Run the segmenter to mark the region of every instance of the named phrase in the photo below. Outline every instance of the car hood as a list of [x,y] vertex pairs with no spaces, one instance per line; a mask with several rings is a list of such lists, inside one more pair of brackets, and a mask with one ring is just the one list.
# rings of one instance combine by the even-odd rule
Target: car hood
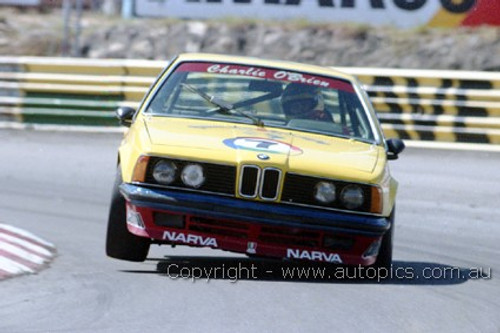
[[190,160],[200,160],[208,162],[240,165],[247,164],[276,167],[286,171],[313,175],[321,177],[332,177],[344,179],[363,180],[372,179],[366,175],[373,172],[383,148],[376,145],[343,138],[334,137],[298,131],[223,122],[163,117],[148,117],[144,119],[152,145],[150,154]]

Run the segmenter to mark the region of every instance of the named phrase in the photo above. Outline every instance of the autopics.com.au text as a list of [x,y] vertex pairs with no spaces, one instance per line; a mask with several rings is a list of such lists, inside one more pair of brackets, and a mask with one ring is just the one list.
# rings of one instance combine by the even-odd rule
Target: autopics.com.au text
[[487,279],[492,279],[492,268],[474,267],[466,268],[436,265],[432,266],[393,266],[389,269],[381,267],[350,266],[352,267],[328,265],[323,266],[315,265],[292,264],[262,265],[254,263],[242,263],[198,266],[194,265],[184,265],[173,263],[165,265],[161,271],[172,280],[180,279],[193,281],[228,280],[233,283],[239,280],[257,280],[262,279],[285,280],[365,280],[365,279],[379,282],[387,280],[438,280],[447,281]]

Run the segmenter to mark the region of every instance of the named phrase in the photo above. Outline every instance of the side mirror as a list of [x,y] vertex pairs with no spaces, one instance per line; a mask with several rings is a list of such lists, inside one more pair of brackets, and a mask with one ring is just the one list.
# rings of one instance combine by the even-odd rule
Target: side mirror
[[119,107],[116,111],[116,115],[119,120],[121,125],[129,127],[131,126],[133,117],[136,111],[134,108],[125,106],[121,106],[123,107]]
[[398,159],[398,155],[405,149],[405,145],[403,141],[401,139],[391,138],[393,139],[388,139],[386,142],[388,147],[387,158],[390,160],[394,160]]

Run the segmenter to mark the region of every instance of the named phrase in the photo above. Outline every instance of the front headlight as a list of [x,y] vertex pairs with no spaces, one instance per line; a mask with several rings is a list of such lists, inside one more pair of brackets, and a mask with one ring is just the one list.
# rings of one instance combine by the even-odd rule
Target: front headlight
[[191,187],[195,188],[199,188],[204,182],[205,178],[202,166],[198,164],[189,164],[183,168],[181,175],[181,178],[184,184]]
[[322,181],[318,183],[317,183],[314,189],[314,195],[315,199],[322,203],[326,204],[335,201],[336,197],[336,189],[334,184],[329,182]]
[[358,208],[364,204],[365,198],[363,191],[361,187],[357,185],[349,185],[344,187],[341,193],[340,199],[343,205],[348,209],[354,209]]
[[173,162],[164,160],[159,160],[155,165],[153,169],[153,178],[159,183],[165,185],[171,184],[175,180],[176,176],[177,166]]

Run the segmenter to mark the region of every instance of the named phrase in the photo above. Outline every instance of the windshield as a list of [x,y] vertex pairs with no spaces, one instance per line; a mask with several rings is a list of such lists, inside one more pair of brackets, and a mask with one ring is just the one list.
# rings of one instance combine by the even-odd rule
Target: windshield
[[229,64],[199,63],[182,63],[168,77],[157,92],[147,108],[147,112],[156,115],[190,118],[253,124],[257,126],[276,127],[355,139],[372,142],[374,138],[367,114],[350,82],[332,77],[314,76],[309,74],[272,69]]

